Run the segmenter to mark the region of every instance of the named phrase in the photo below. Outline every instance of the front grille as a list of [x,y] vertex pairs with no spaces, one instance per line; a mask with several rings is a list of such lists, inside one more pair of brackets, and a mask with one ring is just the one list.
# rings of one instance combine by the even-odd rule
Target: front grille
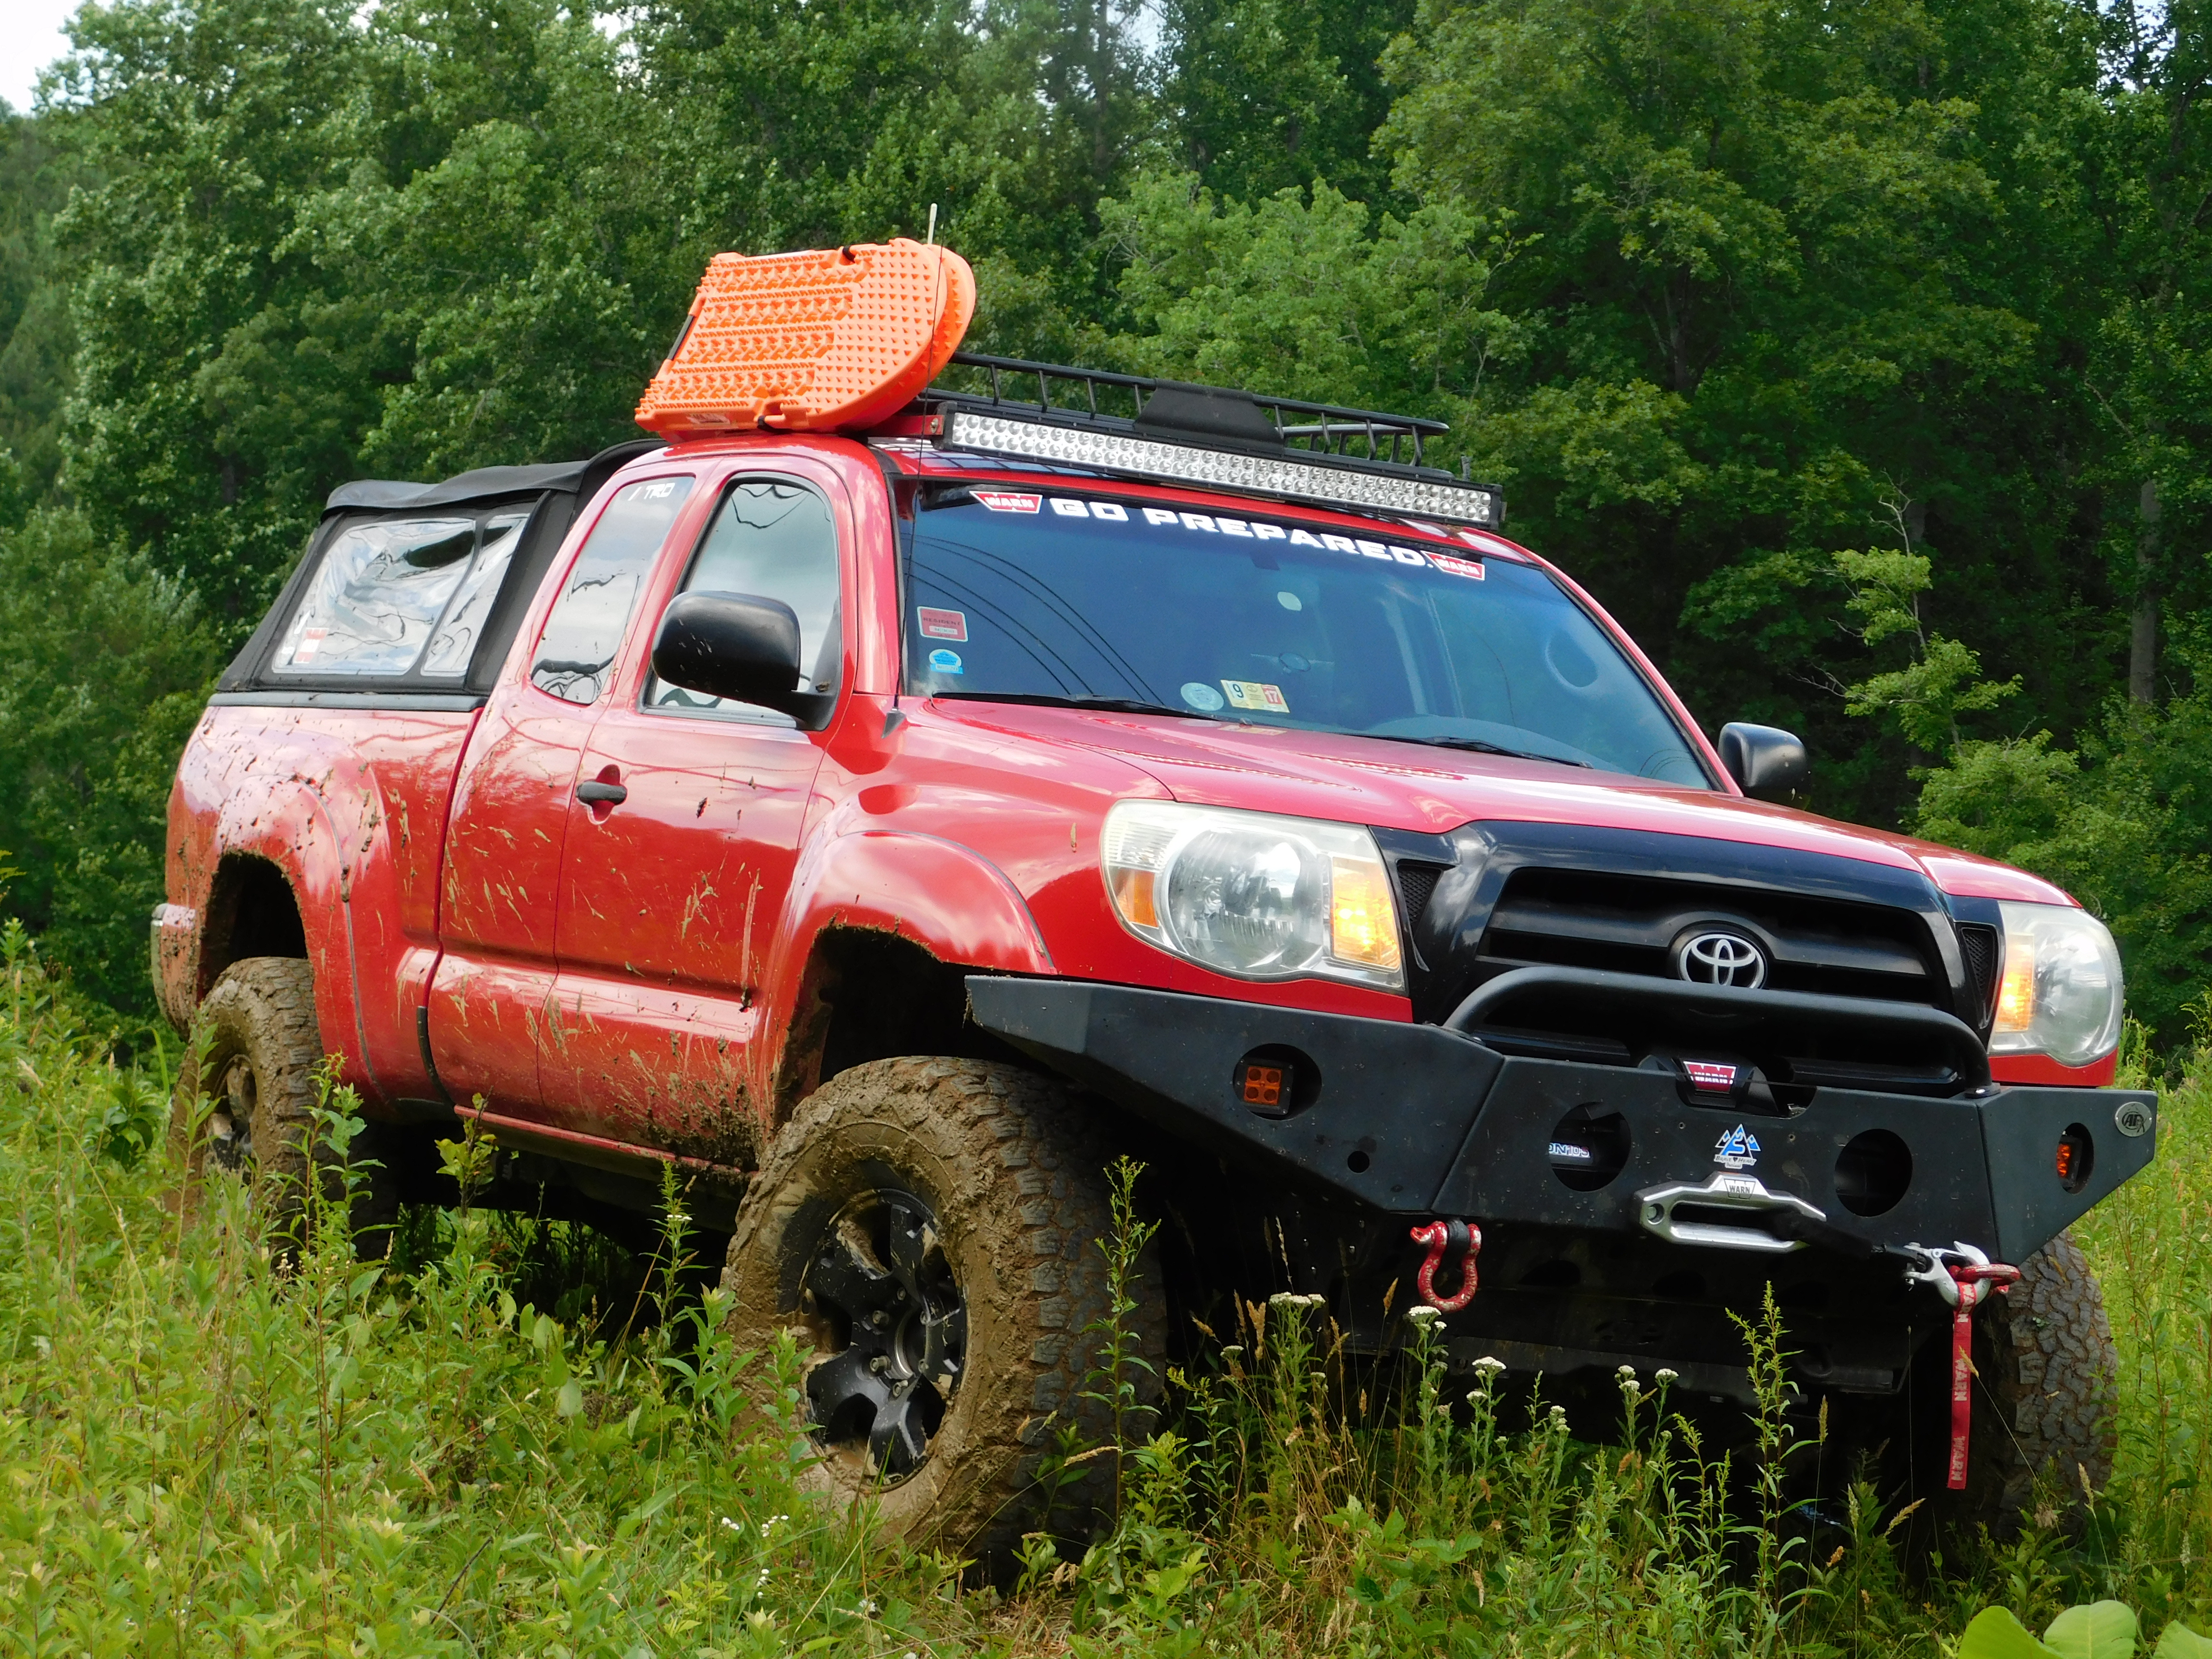
[[1958,927],[1969,992],[1977,999],[1969,1024],[1985,1027],[1993,1013],[2001,956],[1997,929],[1983,923],[1960,923]]
[[1400,860],[1395,866],[1403,905],[1405,927],[1410,932],[1418,925],[1429,903],[1440,878],[1450,866],[1412,860]]
[[1480,950],[1480,977],[1522,965],[1557,965],[1669,978],[1677,976],[1673,954],[1681,939],[1704,924],[1735,927],[1753,936],[1771,955],[1767,988],[1948,1006],[1949,989],[1933,957],[1926,925],[1916,914],[1881,905],[1698,882],[1526,866],[1512,873],[1490,915]]

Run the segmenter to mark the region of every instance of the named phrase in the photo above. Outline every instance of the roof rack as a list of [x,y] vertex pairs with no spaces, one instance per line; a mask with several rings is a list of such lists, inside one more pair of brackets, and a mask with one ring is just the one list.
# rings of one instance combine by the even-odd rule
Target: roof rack
[[[955,353],[949,362],[975,390],[934,384],[920,395],[923,431],[944,447],[1068,465],[1094,471],[1499,528],[1504,516],[1501,492],[1424,464],[1423,444],[1449,430],[1440,422],[1152,378],[970,353]],[[1035,386],[1035,400],[1016,396]]]

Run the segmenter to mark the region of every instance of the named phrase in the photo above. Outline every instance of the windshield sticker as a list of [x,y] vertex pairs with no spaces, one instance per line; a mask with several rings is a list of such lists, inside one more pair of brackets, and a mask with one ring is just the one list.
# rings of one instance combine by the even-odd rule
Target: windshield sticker
[[948,649],[939,648],[930,652],[927,660],[932,670],[936,672],[952,675],[964,675],[964,669],[962,658],[957,653]]
[[312,661],[327,633],[326,628],[313,627],[305,630],[289,660],[296,664],[304,664]]
[[[1391,544],[1228,516],[1145,506],[1137,510],[1144,524],[1152,528],[1172,527],[1248,540],[1271,541],[1420,568],[1431,565],[1453,574],[1479,580],[1486,579],[1480,562]],[[1120,503],[1061,497],[1045,498],[1007,492],[978,490],[975,498],[993,511],[1037,513],[1047,499],[1054,515],[1114,522],[1132,522],[1132,514]]]
[[966,643],[969,637],[966,618],[963,612],[955,610],[919,607],[917,612],[921,634],[925,638]]
[[995,490],[976,490],[974,499],[991,511],[1035,514],[1039,513],[1043,498],[1040,495]]
[[1228,679],[1220,682],[1231,706],[1242,709],[1283,714],[1290,714],[1287,702],[1279,687],[1273,684]]
[[1206,683],[1190,682],[1180,686],[1180,694],[1185,702],[1194,708],[1204,712],[1218,712],[1224,707],[1224,699],[1222,693]]

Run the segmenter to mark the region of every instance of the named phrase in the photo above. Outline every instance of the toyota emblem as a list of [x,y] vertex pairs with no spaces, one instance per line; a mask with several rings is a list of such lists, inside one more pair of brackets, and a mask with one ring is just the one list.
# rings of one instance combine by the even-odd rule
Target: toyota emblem
[[1759,946],[1737,933],[1710,931],[1692,934],[1679,945],[1675,953],[1675,969],[1680,978],[1692,983],[1750,989],[1762,986],[1767,975],[1767,958]]

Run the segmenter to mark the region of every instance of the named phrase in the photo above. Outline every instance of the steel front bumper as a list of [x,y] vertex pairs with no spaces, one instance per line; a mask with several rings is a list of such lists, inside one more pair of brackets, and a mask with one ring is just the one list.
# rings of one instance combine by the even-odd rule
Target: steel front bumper
[[[1972,1243],[2001,1261],[2021,1262],[2148,1164],[2154,1151],[2156,1097],[2138,1091],[1990,1085],[1952,1099],[1821,1087],[1792,1115],[1747,1115],[1739,1104],[1698,1103],[1672,1072],[1505,1055],[1442,1027],[1336,1016],[1089,982],[973,976],[967,981],[975,1022],[1094,1092],[1219,1154],[1394,1215],[1473,1217],[1485,1225],[1659,1237],[1678,1247],[1773,1254],[1812,1248],[1868,1257],[1905,1244]],[[1243,1103],[1237,1082],[1242,1064],[1261,1050],[1291,1060],[1301,1078],[1287,1116],[1265,1117]],[[1605,1156],[1591,1169],[1561,1164],[1553,1147],[1591,1123],[1602,1124]],[[1879,1179],[1867,1179],[1869,1146],[1887,1158]]]

